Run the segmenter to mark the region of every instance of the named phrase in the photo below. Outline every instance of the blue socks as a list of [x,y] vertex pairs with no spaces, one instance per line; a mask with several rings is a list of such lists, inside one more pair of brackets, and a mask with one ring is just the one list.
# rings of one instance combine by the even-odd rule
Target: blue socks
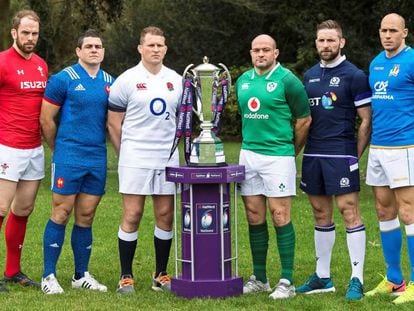
[[84,276],[84,272],[88,271],[88,266],[91,254],[92,246],[92,231],[91,227],[83,228],[85,227],[80,227],[75,224],[73,227],[71,238],[71,244],[74,256],[75,266],[75,279],[78,279]]
[[54,223],[50,218],[46,225],[44,233],[43,244],[44,268],[43,277],[45,277],[52,273],[56,275],[56,265],[61,252],[64,241],[65,235],[65,229],[66,225],[62,225]]

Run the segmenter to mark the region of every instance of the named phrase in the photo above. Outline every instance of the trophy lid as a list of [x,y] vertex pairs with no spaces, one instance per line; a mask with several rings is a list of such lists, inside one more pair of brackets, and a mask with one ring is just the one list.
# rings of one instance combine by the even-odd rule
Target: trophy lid
[[194,70],[197,72],[209,72],[207,73],[213,72],[219,70],[219,68],[218,67],[214,65],[209,63],[209,58],[206,56],[204,56],[203,60],[203,64],[201,64],[195,67]]

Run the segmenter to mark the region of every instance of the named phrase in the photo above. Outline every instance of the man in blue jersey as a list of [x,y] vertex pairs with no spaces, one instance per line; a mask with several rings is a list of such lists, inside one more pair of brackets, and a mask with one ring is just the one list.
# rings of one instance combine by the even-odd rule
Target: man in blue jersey
[[[379,31],[380,40],[384,50],[375,57],[370,65],[369,81],[372,91],[373,131],[369,153],[366,183],[372,186],[375,197],[375,205],[378,217],[383,254],[386,262],[386,275],[376,288],[366,293],[367,296],[382,294],[400,295],[392,303],[399,304],[414,301],[414,51],[411,47],[406,45],[405,40],[408,34],[404,18],[397,14],[393,13],[387,15],[382,19]],[[409,284],[405,282],[401,269],[401,262],[402,232],[400,224],[400,218],[405,226],[408,253],[410,261],[410,275]]]
[[[105,191],[107,159],[106,146],[106,121],[108,102],[109,90],[114,78],[99,68],[104,56],[104,50],[102,41],[98,33],[93,30],[87,30],[78,40],[76,52],[79,59],[78,63],[64,69],[50,78],[47,85],[43,100],[40,119],[43,135],[53,153],[52,170],[52,210],[51,217],[46,225],[43,244],[44,258],[44,269],[41,287],[44,294],[59,294],[64,292],[56,278],[56,265],[62,250],[65,234],[65,228],[73,209],[75,220],[72,231],[71,241],[75,264],[75,272],[72,279],[72,288],[82,288],[104,292],[108,289],[100,283],[87,271],[92,247],[92,225],[96,209]],[[59,122],[55,121],[60,113]]]
[[142,29],[138,47],[138,51],[141,57],[139,64],[127,70],[119,76],[111,89],[109,100],[108,129],[111,141],[119,157],[118,169],[119,179],[119,191],[122,195],[123,213],[118,233],[118,241],[121,271],[121,275],[118,285],[117,292],[121,294],[130,294],[135,291],[132,265],[137,245],[139,227],[144,210],[145,202],[147,195],[152,198],[155,221],[154,231],[155,269],[152,275],[152,289],[156,291],[169,291],[171,282],[167,269],[173,234],[172,229],[174,198],[174,183],[166,181],[165,172],[166,165],[175,166],[179,164],[178,149],[170,159],[170,151],[175,136],[176,118],[182,92],[182,77],[171,69],[162,64],[167,51],[166,39],[162,30],[158,27],[150,26]]
[[[359,209],[359,199],[360,181],[358,161],[369,142],[371,130],[371,109],[370,105],[371,95],[367,75],[346,59],[345,55],[340,55],[345,43],[341,27],[335,20],[325,20],[317,26],[315,45],[321,61],[305,72],[304,81],[312,114],[312,122],[305,147],[302,168],[302,179],[299,187],[307,193],[315,217],[314,239],[316,258],[316,270],[303,285],[296,289],[297,293],[311,294],[335,291],[330,272],[332,250],[335,242],[335,225],[333,217],[334,201],[342,216],[346,226],[346,238],[352,271],[346,298],[350,300],[360,300],[363,296],[363,272],[365,253],[366,235]],[[357,114],[361,120],[356,137],[355,128]]]

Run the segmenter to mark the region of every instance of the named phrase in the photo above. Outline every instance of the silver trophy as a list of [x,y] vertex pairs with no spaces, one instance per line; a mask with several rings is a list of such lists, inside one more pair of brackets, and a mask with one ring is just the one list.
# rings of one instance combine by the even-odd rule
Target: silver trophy
[[[209,59],[205,56],[203,59],[203,63],[192,69],[193,64],[189,65],[184,71],[183,76],[185,78],[191,77],[195,88],[195,93],[196,100],[193,109],[200,121],[201,133],[192,143],[189,165],[194,166],[219,166],[226,165],[222,140],[212,131],[215,126],[212,121],[217,119],[217,113],[222,113],[222,111],[217,111],[216,107],[220,107],[220,102],[223,98],[227,98],[230,92],[231,82],[231,78],[228,68],[223,64],[219,62],[219,67],[209,63]],[[220,83],[226,82],[226,89],[222,88],[220,93]]]

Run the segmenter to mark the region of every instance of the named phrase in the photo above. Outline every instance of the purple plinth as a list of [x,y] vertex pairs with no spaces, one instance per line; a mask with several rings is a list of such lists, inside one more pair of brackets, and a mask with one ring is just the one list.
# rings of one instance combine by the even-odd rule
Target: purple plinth
[[[173,167],[167,167],[167,181],[171,181],[181,185],[181,238],[182,274],[178,277],[172,279],[171,290],[178,295],[187,298],[202,297],[222,297],[233,296],[242,294],[243,288],[243,281],[241,277],[232,275],[231,215],[230,184],[234,182],[240,182],[244,180],[245,174],[244,166],[236,165],[229,165],[220,167],[191,167],[187,166]],[[193,247],[193,259],[192,256],[192,245]]]

